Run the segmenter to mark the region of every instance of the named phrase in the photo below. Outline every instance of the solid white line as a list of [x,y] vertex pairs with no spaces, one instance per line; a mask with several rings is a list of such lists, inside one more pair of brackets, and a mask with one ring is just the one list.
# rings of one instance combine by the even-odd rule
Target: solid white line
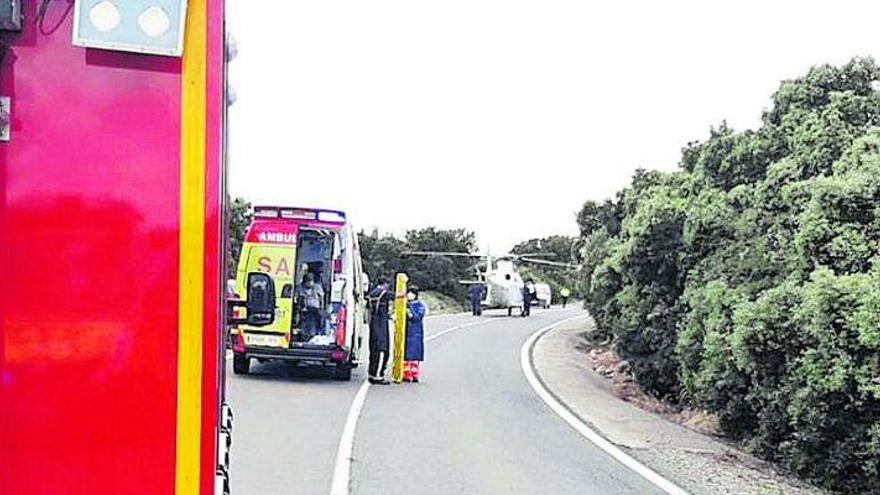
[[532,350],[536,341],[545,333],[567,322],[584,317],[580,316],[566,319],[535,331],[523,345],[521,349],[521,366],[526,379],[545,404],[580,434],[623,465],[641,476],[654,485],[670,495],[687,495],[686,491],[639,462],[600,435],[557,400],[547,389],[536,375],[531,358]]
[[364,404],[367,392],[370,386],[369,381],[364,380],[355,397],[350,408],[339,444],[330,495],[347,495],[349,492],[351,465],[353,448],[354,436],[359,416]]
[[[354,437],[359,417],[365,402],[367,392],[370,387],[369,381],[365,380],[360,387],[353,401],[347,417],[338,448],[330,495],[349,495],[350,482]],[[449,328],[425,338],[426,343],[454,331],[484,323],[488,323],[496,320],[481,320]]]
[[455,326],[432,335],[425,338],[426,343],[431,341],[439,337],[454,331],[484,323],[488,323],[489,321],[482,320],[469,323],[463,325]]

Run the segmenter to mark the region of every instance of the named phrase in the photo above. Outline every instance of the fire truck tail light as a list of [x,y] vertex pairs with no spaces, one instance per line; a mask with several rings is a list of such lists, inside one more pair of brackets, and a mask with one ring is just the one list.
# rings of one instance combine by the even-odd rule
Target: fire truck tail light
[[344,346],[346,341],[346,320],[347,312],[345,306],[341,306],[338,310],[336,314],[336,319],[335,323],[336,327],[335,331],[336,337],[336,343],[340,346]]

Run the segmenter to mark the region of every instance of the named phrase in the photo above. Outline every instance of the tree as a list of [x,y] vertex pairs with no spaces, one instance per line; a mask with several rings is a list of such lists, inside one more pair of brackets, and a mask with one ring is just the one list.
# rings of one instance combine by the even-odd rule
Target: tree
[[709,409],[717,415],[722,429],[760,456],[781,463],[802,476],[841,492],[880,494],[880,364],[880,94],[872,88],[880,79],[880,69],[872,58],[858,58],[840,67],[816,66],[803,77],[781,83],[760,128],[739,133],[724,124],[711,130],[706,142],[691,142],[682,150],[681,169],[677,174],[638,170],[629,186],[606,203],[588,202],[577,217],[583,239],[587,305],[599,325],[614,336],[615,348],[629,361],[640,384],[654,394]]
[[229,202],[229,208],[228,213],[229,217],[229,240],[227,264],[227,273],[232,274],[236,273],[237,266],[243,244],[246,231],[253,218],[253,209],[251,203],[241,198],[236,198]]
[[472,278],[475,260],[465,258],[403,256],[405,251],[428,251],[473,252],[476,248],[475,233],[462,229],[439,229],[432,227],[407,231],[403,239],[387,234],[380,234],[377,229],[368,234],[362,231],[358,234],[365,270],[373,281],[381,275],[390,278],[400,271],[408,274],[410,282],[425,290],[434,290],[458,299],[465,299],[467,288],[458,281]]
[[[548,256],[536,256],[537,259],[566,263],[579,263],[579,240],[573,237],[556,235],[524,241],[515,245],[511,252],[515,254],[543,254]],[[518,267],[523,277],[546,283],[550,286],[553,299],[558,300],[561,288],[568,288],[574,297],[581,297],[578,272],[571,268],[560,267],[538,264],[523,263]]]
[[407,250],[405,242],[389,234],[382,234],[375,229],[368,234],[362,231],[358,234],[360,247],[364,268],[371,281],[375,282],[380,276],[391,278],[400,271],[404,271],[402,253]]
[[[422,288],[435,290],[460,300],[465,300],[467,296],[467,287],[459,282],[473,278],[475,260],[466,258],[434,257],[410,257],[405,260],[405,267],[412,283]],[[405,242],[408,249],[418,251],[474,252],[476,248],[476,237],[474,233],[463,229],[438,229],[429,226],[428,228],[406,231]]]

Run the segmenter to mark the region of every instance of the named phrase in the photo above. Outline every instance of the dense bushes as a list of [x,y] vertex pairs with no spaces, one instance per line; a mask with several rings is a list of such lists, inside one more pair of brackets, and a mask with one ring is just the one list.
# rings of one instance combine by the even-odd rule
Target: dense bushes
[[404,256],[405,251],[434,251],[473,252],[476,247],[476,238],[474,233],[463,229],[439,229],[431,226],[423,229],[408,230],[402,239],[390,234],[380,234],[377,230],[367,233],[362,231],[358,235],[365,271],[373,282],[381,276],[393,279],[397,272],[406,272],[411,283],[425,290],[432,290],[460,301],[466,300],[468,287],[460,283],[461,280],[474,278],[474,261],[467,258]]
[[880,288],[880,95],[871,87],[880,77],[880,68],[870,59],[856,59],[842,67],[818,66],[802,78],[782,83],[759,129],[738,133],[723,125],[711,132],[707,142],[689,144],[682,152],[681,170],[672,174],[639,170],[630,186],[605,203],[588,202],[578,217],[585,248],[583,256],[588,307],[601,328],[612,333],[619,353],[629,360],[641,385],[656,395],[715,411],[725,432],[765,458],[779,462],[805,477],[842,492],[880,493]]
[[[519,264],[518,269],[524,280],[547,283],[551,290],[553,301],[560,301],[560,291],[564,288],[568,289],[572,298],[582,298],[581,285],[577,272],[571,268],[524,262]],[[578,238],[572,237],[555,235],[547,237],[532,239],[521,242],[514,246],[510,253],[523,255],[538,254],[537,258],[560,263],[578,263],[579,259],[571,259],[577,256]]]

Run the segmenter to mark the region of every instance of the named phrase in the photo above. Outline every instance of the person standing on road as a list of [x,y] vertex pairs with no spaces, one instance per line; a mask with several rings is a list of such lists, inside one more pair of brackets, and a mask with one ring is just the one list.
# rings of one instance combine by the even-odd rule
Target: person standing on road
[[390,291],[390,285],[387,278],[379,276],[377,285],[368,294],[368,302],[370,318],[369,355],[369,382],[374,384],[389,385],[389,381],[384,378],[389,354],[389,336],[388,332],[389,316],[389,307],[394,298]]
[[424,360],[424,321],[427,311],[427,307],[419,298],[419,288],[414,285],[409,288],[407,295],[407,317],[405,351],[404,362],[403,381],[418,383],[420,376],[420,362]]
[[567,301],[570,296],[570,291],[568,288],[564,287],[560,290],[560,294],[562,302],[562,308],[566,308]]
[[526,317],[530,316],[530,312],[532,301],[532,288],[528,285],[530,284],[525,282],[521,290],[523,302],[522,317]]
[[481,301],[483,297],[483,293],[484,289],[482,283],[475,282],[470,285],[468,292],[473,316],[480,316],[482,313]]
[[324,291],[322,285],[314,280],[314,276],[311,272],[307,272],[303,277],[303,281],[300,287],[300,299],[303,306],[302,326],[304,334],[310,337],[323,332],[321,323],[324,298]]

